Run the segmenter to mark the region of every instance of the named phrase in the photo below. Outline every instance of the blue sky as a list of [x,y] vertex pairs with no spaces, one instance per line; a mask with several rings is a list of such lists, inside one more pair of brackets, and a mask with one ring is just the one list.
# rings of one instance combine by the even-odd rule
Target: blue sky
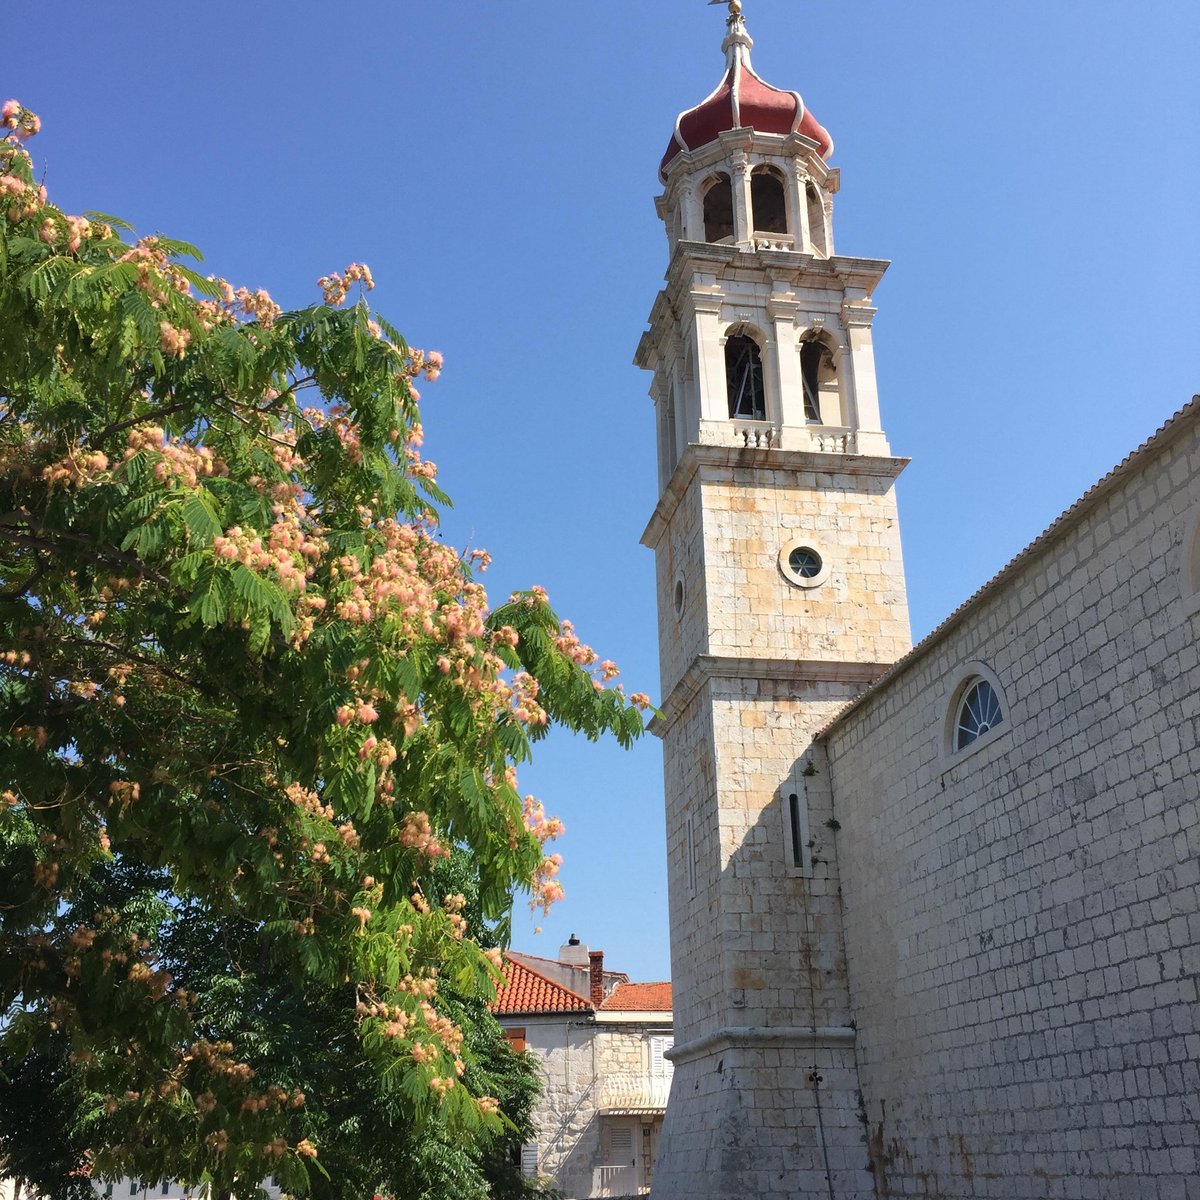
[[[446,534],[493,552],[492,597],[539,582],[590,643],[621,664],[629,687],[659,696],[652,560],[637,541],[656,500],[651,404],[631,358],[666,264],[666,241],[653,210],[657,165],[678,111],[700,101],[720,78],[724,9],[693,0],[459,0],[438,4],[298,0],[192,5],[134,2],[94,7],[48,0],[24,8],[0,74],[0,89],[41,113],[45,132],[30,145],[55,200],[69,210],[100,209],[199,244],[210,269],[295,307],[319,299],[315,278],[355,260],[370,263],[378,285],[371,299],[415,343],[447,354],[443,380],[425,388],[426,448],[456,504]],[[839,251],[895,260],[877,295],[876,349],[884,423],[895,451],[914,460],[898,485],[914,637],[920,638],[1198,389],[1199,109],[1200,6],[1177,0],[915,0],[744,0],[757,71],[777,86],[797,89],[834,138],[843,181],[833,217]],[[630,754],[556,737],[522,778],[566,822],[566,900],[546,919],[516,918],[518,948],[551,955],[572,931],[638,979],[669,974],[660,748],[652,737]]]

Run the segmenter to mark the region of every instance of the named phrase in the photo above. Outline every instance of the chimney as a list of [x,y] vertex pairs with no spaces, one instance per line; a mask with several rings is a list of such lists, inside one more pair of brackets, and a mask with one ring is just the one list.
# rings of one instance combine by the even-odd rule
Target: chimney
[[564,964],[582,968],[586,968],[588,964],[588,948],[586,944],[582,944],[574,932],[565,944],[560,947],[559,962]]
[[599,1008],[605,997],[604,976],[604,951],[597,950],[589,952],[589,966],[590,1000],[594,1008]]

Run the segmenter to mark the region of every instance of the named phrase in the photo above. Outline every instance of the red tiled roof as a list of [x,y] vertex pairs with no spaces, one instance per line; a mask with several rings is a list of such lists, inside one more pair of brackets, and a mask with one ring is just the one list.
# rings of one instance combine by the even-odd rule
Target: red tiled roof
[[602,1011],[639,1011],[670,1012],[672,1008],[672,984],[667,982],[631,983],[620,983],[600,1005]]
[[560,985],[525,964],[506,957],[504,961],[505,983],[497,989],[497,999],[489,1007],[494,1015],[529,1015],[592,1011],[592,1006],[587,999]]

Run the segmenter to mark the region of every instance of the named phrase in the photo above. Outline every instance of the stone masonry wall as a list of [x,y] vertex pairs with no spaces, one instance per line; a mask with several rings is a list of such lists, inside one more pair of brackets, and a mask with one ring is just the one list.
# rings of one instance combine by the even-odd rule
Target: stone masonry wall
[[[700,494],[709,657],[695,668],[694,693],[663,719],[677,1067],[654,1187],[655,1200],[822,1198],[853,1200],[870,1194],[853,1047],[827,775],[804,774],[814,734],[861,688],[864,674],[908,650],[909,634],[893,487],[896,463],[771,452],[702,461],[688,494]],[[780,572],[779,552],[796,538],[815,547],[829,566],[828,578],[816,588],[797,587]],[[786,805],[794,791],[807,815],[803,864],[795,864]],[[696,847],[696,888],[692,890],[686,824],[692,818]]]
[[[865,476],[837,470],[838,455],[827,455],[828,470],[765,467],[704,468],[702,479],[705,518],[704,557],[708,579],[709,652],[715,654],[892,663],[911,646],[898,521],[891,475]],[[797,588],[784,578],[777,563],[780,549],[793,538],[803,538],[818,550],[831,567],[828,581],[814,589]]]
[[544,1088],[533,1117],[538,1137],[539,1174],[554,1177],[555,1185],[570,1197],[587,1197],[591,1194],[592,1170],[600,1155],[600,1132],[596,1112],[599,1085],[594,1027],[587,1023],[562,1017],[520,1018],[526,1029],[527,1049],[538,1058]]
[[[878,1197],[1196,1200],[1200,1195],[1200,817],[1197,810],[1200,769],[1200,617],[1186,601],[1185,545],[1200,498],[1200,441],[1193,411],[1086,508],[828,735],[858,1057]],[[974,747],[950,753],[947,711],[972,662],[991,672],[1003,693],[1004,722]]]
[[[706,595],[699,488],[687,489],[674,512],[667,532],[656,548],[656,585],[658,598],[660,674],[662,694],[665,698],[696,655],[706,653],[708,648]],[[683,583],[683,614],[676,613],[676,583]]]
[[[608,1162],[604,1122],[623,1119],[604,1117],[600,1109],[607,1096],[653,1095],[649,1037],[670,1032],[670,1013],[661,1022],[593,1022],[591,1018],[543,1017],[513,1018],[505,1024],[524,1024],[528,1049],[537,1059],[544,1089],[533,1116],[539,1147],[539,1174],[553,1178],[554,1186],[572,1200],[582,1200],[593,1195],[594,1170]],[[638,1179],[644,1147],[641,1131],[642,1118],[624,1119],[638,1135],[633,1142],[638,1160]]]

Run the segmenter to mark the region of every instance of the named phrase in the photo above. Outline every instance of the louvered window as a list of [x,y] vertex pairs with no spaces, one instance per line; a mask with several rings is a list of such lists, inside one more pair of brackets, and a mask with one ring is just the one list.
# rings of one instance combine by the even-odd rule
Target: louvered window
[[652,1077],[661,1078],[670,1074],[673,1068],[671,1062],[664,1056],[673,1044],[673,1037],[659,1035],[661,1036],[651,1036],[649,1040],[650,1062],[650,1069]]
[[521,1159],[520,1164],[522,1177],[530,1179],[535,1178],[538,1174],[539,1156],[537,1143],[527,1143],[521,1146]]

